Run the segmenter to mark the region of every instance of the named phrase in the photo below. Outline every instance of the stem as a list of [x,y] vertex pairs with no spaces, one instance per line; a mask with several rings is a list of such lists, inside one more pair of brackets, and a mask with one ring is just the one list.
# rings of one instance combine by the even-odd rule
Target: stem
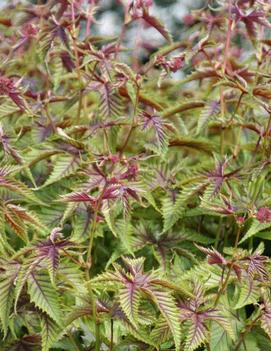
[[137,85],[136,99],[133,111],[133,119],[131,127],[123,144],[121,148],[120,149],[120,155],[122,155],[128,143],[133,131],[136,127],[137,126],[135,122],[136,113],[139,100],[139,88]]
[[114,331],[114,323],[113,319],[111,319],[111,323],[110,328],[111,326],[110,330],[111,328],[110,333],[111,331],[110,338],[110,351],[113,351],[113,345],[114,333],[113,335]]
[[94,5],[90,4],[88,7],[87,12],[87,20],[85,32],[86,37],[88,37],[90,34],[90,28],[92,21],[92,16],[91,14],[92,10],[92,6]]
[[252,320],[250,324],[247,325],[245,329],[241,334],[240,339],[234,350],[234,351],[238,351],[242,343],[244,343],[244,338],[247,333],[251,331],[252,327],[256,324],[259,319],[260,319],[261,315],[259,316],[258,316],[253,320]]
[[[220,298],[225,291],[227,287],[229,281],[233,266],[234,266],[234,259],[232,259],[232,261],[228,270],[227,275],[223,284],[222,285],[221,289],[218,292],[215,302],[214,306],[217,306],[218,303]],[[238,244],[240,236],[241,231],[241,227],[242,226],[238,225],[238,228],[236,236],[234,248],[234,252],[236,251]]]
[[220,151],[222,157],[224,154],[224,147],[225,135],[225,131],[223,125],[220,130],[221,130],[220,139]]
[[90,231],[89,238],[89,243],[87,252],[86,265],[87,268],[86,273],[87,279],[90,280],[90,276],[89,271],[91,267],[92,263],[91,255],[92,251],[94,237],[97,225],[97,222],[98,212],[100,208],[102,202],[103,196],[107,186],[107,183],[105,183],[105,184],[97,202],[97,205],[96,205],[93,219]]
[[77,260],[64,249],[62,249],[62,250],[67,257],[69,257],[69,259],[70,259],[77,265],[82,268],[83,267],[85,267],[85,265]]
[[[86,265],[86,277],[89,282],[90,278],[90,270],[92,263],[91,255],[92,251],[94,237],[97,225],[97,222],[98,212],[100,208],[102,202],[103,196],[107,186],[106,182],[99,198],[96,206],[92,223],[89,236],[89,243],[87,252]],[[88,284],[88,290],[90,297],[92,306],[93,316],[93,320],[95,327],[95,340],[96,338],[95,347],[95,351],[100,351],[101,340],[100,339],[100,327],[99,322],[97,319],[97,308],[95,298],[90,284]]]
[[268,135],[271,125],[271,114],[270,112],[268,122],[265,133],[265,137],[269,138],[268,137]]
[[48,108],[48,104],[46,103],[45,107],[44,105],[44,110],[50,124],[54,132],[56,132],[56,127],[51,115],[49,110]]
[[81,351],[81,350],[78,346],[75,340],[74,339],[74,338],[71,332],[70,331],[67,333],[70,340],[74,348],[74,351]]
[[[71,2],[72,23],[72,31],[71,35],[74,51],[75,57],[76,71],[78,79],[80,86],[82,83],[82,79],[80,69],[80,64],[79,53],[78,48],[76,42],[76,23],[75,18],[74,1]],[[80,117],[81,113],[82,103],[83,92],[82,87],[80,87],[79,98],[78,108],[77,112],[76,123],[79,124],[80,122]]]
[[216,250],[218,247],[218,246],[222,230],[223,219],[224,218],[220,217],[219,222],[219,230],[217,232],[214,246]]
[[223,73],[225,73],[227,66],[229,53],[230,47],[231,37],[231,33],[233,28],[234,22],[232,18],[231,19],[231,14],[232,0],[229,0],[228,10],[229,16],[228,30],[227,31],[226,41],[224,55],[224,61],[222,71],[223,69]]
[[125,7],[124,20],[120,35],[119,36],[116,44],[115,59],[117,59],[117,55],[118,56],[121,44],[123,42],[125,35],[125,33],[127,29],[128,24],[127,20],[128,16],[128,11],[126,5]]
[[[230,47],[231,37],[232,28],[234,23],[231,17],[231,14],[232,0],[229,0],[229,5],[228,9],[229,15],[229,20],[225,46],[224,55],[224,60],[222,68],[222,73],[225,74],[227,67],[228,63],[228,59]],[[220,89],[220,93],[221,111],[222,117],[224,120],[225,111],[224,90],[222,85]],[[222,157],[224,153],[224,141],[225,137],[224,133],[224,129],[225,128],[221,127],[221,136],[220,143],[221,141],[220,150]]]
[[104,139],[104,147],[108,154],[110,154],[110,150],[109,141],[108,135],[106,130],[104,127],[103,131]]
[[77,110],[76,123],[79,124],[80,122],[80,118],[82,106],[83,98],[83,91],[84,90],[80,89],[79,96],[78,108]]

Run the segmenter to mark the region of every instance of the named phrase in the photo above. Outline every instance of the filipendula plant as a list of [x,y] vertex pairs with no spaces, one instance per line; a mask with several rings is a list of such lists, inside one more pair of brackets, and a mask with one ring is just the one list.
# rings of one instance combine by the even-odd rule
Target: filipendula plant
[[[92,0],[9,1],[0,11],[1,42],[0,47],[0,351],[32,351],[38,350],[103,351],[266,351],[271,350],[270,242],[271,238],[271,104],[270,64],[271,4],[266,0],[218,0],[201,2],[199,9],[188,12],[175,26],[163,24],[153,0],[102,1]],[[119,19],[109,36],[104,34],[103,25],[110,16]]]

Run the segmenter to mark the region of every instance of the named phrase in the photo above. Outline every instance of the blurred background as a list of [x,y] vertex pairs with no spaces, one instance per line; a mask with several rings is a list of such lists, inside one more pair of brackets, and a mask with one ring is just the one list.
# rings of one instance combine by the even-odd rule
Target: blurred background
[[[167,26],[175,36],[178,35],[178,31],[182,28],[183,20],[184,16],[191,10],[201,8],[208,0],[153,0],[154,4],[151,10],[152,14],[160,18]],[[98,3],[100,9],[96,16],[99,22],[99,29],[97,29],[101,34],[108,35],[117,35],[119,32],[119,25],[122,21],[123,15],[122,7],[118,0],[100,0]],[[0,6],[2,7],[19,3],[26,4],[32,3],[33,4],[44,4],[49,0],[0,0]],[[86,7],[88,2],[87,0],[84,2]]]

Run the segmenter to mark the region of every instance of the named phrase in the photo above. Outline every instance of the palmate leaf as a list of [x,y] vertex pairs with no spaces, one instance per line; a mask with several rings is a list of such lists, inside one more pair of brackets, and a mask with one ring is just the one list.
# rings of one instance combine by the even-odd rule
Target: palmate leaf
[[[33,262],[46,263],[51,282],[55,286],[55,279],[56,273],[58,269],[60,261],[60,251],[66,248],[67,250],[71,246],[76,246],[67,240],[55,240],[57,235],[59,237],[61,228],[54,228],[51,233],[49,239],[44,241],[39,242],[32,247],[34,252],[36,256],[33,257]],[[51,237],[55,235],[55,239]]]
[[41,188],[47,186],[56,182],[75,173],[78,169],[80,164],[80,159],[79,155],[60,155],[54,164],[54,168],[48,179],[46,181],[42,186]]
[[49,239],[47,240],[40,241],[30,246],[23,248],[24,252],[19,253],[19,257],[24,253],[30,253],[30,256],[26,259],[24,263],[21,267],[16,281],[15,300],[15,310],[16,312],[17,303],[22,290],[31,275],[39,274],[37,271],[42,267],[46,266],[50,278],[51,284],[55,286],[55,278],[56,272],[59,266],[60,260],[60,251],[71,246],[76,246],[69,241],[65,240],[56,240],[60,235],[60,228],[54,228],[51,232]]
[[43,312],[47,313],[58,325],[61,325],[61,314],[60,307],[58,299],[58,296],[56,291],[51,284],[49,274],[43,271],[38,272],[33,272],[29,275],[28,280],[28,292],[30,296],[30,300],[34,303],[36,307],[40,308]]
[[155,303],[159,309],[161,313],[167,322],[172,334],[175,343],[176,351],[180,350],[181,335],[179,315],[179,312],[176,306],[175,301],[170,292],[160,290],[160,289],[154,286],[152,286],[147,289],[142,290],[147,293]]
[[[167,322],[174,339],[176,350],[179,350],[181,337],[180,332],[179,312],[177,308],[175,300],[170,292],[163,290],[163,288],[171,289],[175,289],[175,285],[171,284],[164,280],[159,278],[154,272],[150,273],[144,273],[143,269],[144,261],[143,257],[132,259],[126,256],[123,260],[127,269],[127,271],[123,269],[120,265],[114,263],[115,272],[110,272],[108,271],[91,280],[92,286],[98,287],[100,283],[107,282],[107,286],[115,282],[120,286],[120,299],[124,299],[124,301],[120,302],[123,306],[123,310],[134,326],[134,321],[137,317],[138,313],[138,308],[140,301],[140,297],[142,294],[152,300],[159,310],[164,318]],[[117,289],[116,284],[112,286]],[[183,293],[182,288],[179,292]]]

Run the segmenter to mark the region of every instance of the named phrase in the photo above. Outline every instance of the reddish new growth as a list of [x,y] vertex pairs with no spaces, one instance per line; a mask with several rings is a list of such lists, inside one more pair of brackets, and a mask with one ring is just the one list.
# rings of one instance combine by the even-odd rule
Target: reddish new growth
[[25,110],[25,105],[23,100],[20,94],[15,86],[14,81],[10,78],[2,76],[0,76],[0,95],[5,95],[11,98],[16,105],[22,110]]
[[184,61],[185,55],[182,53],[178,55],[173,57],[169,60],[166,60],[166,58],[164,56],[160,55],[157,56],[156,62],[159,66],[160,65],[168,72],[170,71],[175,73],[176,72],[184,66]]
[[151,0],[135,0],[130,3],[129,8],[131,15],[133,19],[138,19],[143,17],[144,12],[148,10],[148,8],[152,6],[153,5],[153,1]]
[[269,208],[263,207],[259,209],[256,215],[256,218],[262,223],[266,222],[270,222],[271,220],[271,210]]
[[32,24],[31,23],[27,23],[25,24],[24,24],[21,31],[23,35],[23,36],[28,38],[30,37],[34,37],[36,36],[38,32],[38,28]]

